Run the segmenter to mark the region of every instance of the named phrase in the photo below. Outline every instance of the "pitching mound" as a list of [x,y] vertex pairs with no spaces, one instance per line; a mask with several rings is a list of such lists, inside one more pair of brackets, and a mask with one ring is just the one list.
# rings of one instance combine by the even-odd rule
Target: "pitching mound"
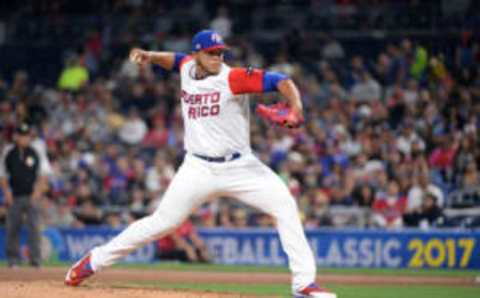
[[[135,282],[153,282],[157,281],[163,284],[174,283],[225,283],[244,284],[247,288],[250,283],[277,283],[290,284],[290,275],[282,273],[257,273],[197,272],[127,269],[112,269],[96,274],[83,285],[75,288],[64,286],[63,281],[67,268],[46,268],[39,270],[28,268],[13,269],[0,268],[0,292],[2,298],[25,298],[29,297],[42,298],[178,298],[231,298],[235,297],[250,298],[256,296],[224,293],[172,290],[164,290],[157,288],[142,287],[131,285]],[[324,283],[347,284],[379,284],[428,285],[475,286],[474,278],[470,277],[387,276],[350,275],[322,275],[318,278]]]
[[148,289],[115,288],[102,286],[97,284],[75,288],[64,287],[62,283],[49,281],[23,282],[0,282],[0,289],[3,298],[24,298],[28,297],[43,298],[94,298],[183,298],[207,298],[236,297],[247,297],[245,296],[234,295],[223,293],[215,293],[184,291],[172,291]]

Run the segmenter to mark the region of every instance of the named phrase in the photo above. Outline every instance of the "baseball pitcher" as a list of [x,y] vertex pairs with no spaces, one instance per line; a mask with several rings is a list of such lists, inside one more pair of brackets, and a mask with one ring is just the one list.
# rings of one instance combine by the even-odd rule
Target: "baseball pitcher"
[[86,278],[112,264],[148,242],[158,239],[175,229],[194,209],[207,201],[220,196],[233,197],[270,215],[275,219],[282,246],[287,255],[292,276],[292,290],[294,297],[336,298],[335,294],[321,288],[315,283],[316,271],[315,259],[304,234],[295,200],[286,186],[276,174],[253,155],[250,145],[249,116],[249,94],[277,91],[285,98],[285,103],[270,106],[258,105],[257,114],[276,124],[290,128],[297,128],[303,123],[302,104],[299,92],[294,82],[283,74],[247,68],[232,68],[224,63],[224,52],[227,48],[219,34],[213,31],[207,30],[198,33],[192,38],[192,55],[169,52],[155,52],[133,49],[130,54],[131,61],[140,64],[154,63],[167,70],[179,72],[181,80],[181,102],[185,131],[184,141],[186,153],[184,161],[168,188],[157,209],[153,214],[135,222],[106,244],[95,248],[69,269],[64,283],[71,286],[79,285]]

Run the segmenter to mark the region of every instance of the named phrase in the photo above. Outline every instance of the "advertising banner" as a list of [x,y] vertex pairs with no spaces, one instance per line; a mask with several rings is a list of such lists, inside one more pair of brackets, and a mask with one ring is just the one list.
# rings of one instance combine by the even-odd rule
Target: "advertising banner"
[[[306,231],[309,243],[313,250],[318,265],[324,267],[373,268],[438,268],[461,269],[480,269],[480,232],[458,231],[430,231],[408,230],[394,231],[374,230],[324,229]],[[268,229],[218,229],[199,229],[199,233],[206,243],[215,263],[222,264],[287,265],[287,259],[276,231]],[[63,261],[75,261],[95,246],[105,243],[121,231],[106,228],[66,229],[49,228],[43,232],[42,248],[44,259],[57,259]],[[143,263],[155,261],[156,244],[151,243],[129,255],[123,262]],[[5,230],[0,228],[0,259],[5,259]],[[24,258],[29,254],[26,245],[26,233],[22,232],[21,249]]]

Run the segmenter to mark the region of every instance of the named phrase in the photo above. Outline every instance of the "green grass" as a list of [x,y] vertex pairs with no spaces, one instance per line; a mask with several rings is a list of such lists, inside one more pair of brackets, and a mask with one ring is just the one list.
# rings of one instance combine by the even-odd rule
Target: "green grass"
[[204,283],[200,284],[186,283],[168,283],[170,284],[155,282],[136,282],[133,283],[113,285],[114,287],[121,288],[151,288],[168,289],[194,291],[210,292],[223,293],[235,293],[253,295],[272,296],[287,297],[290,290],[288,285],[280,284],[267,284],[251,285],[227,283]]
[[438,286],[332,286],[331,288],[338,294],[339,298],[419,298],[453,298],[451,297],[460,298],[478,298],[480,294],[480,288],[469,288]]
[[[192,271],[213,272],[255,272],[278,273],[289,273],[288,268],[284,267],[257,266],[249,265],[229,265],[207,264],[189,264],[170,262],[161,262],[163,263],[145,264],[124,264],[116,265],[116,268],[134,268],[141,269],[164,270]],[[318,268],[318,273],[335,274],[351,274],[374,275],[382,275],[423,276],[446,276],[461,277],[480,276],[480,270],[456,270],[434,269],[392,269],[370,268]]]
[[[164,270],[204,272],[254,272],[277,273],[289,273],[286,267],[243,265],[230,265],[208,264],[192,264],[173,262],[158,262],[151,264],[119,264],[114,266],[114,268],[130,268],[146,270]],[[318,273],[347,275],[350,274],[375,275],[389,275],[412,276],[432,276],[471,277],[480,276],[480,270],[424,269],[391,269],[369,268],[357,268],[353,269],[347,268],[318,268]],[[71,265],[71,263],[52,261],[44,264],[45,267],[66,267]],[[0,267],[6,266],[6,262],[0,262]]]
[[[421,286],[391,286],[351,285],[347,286],[343,285],[327,285],[328,288],[337,293],[339,298],[432,298],[478,298],[480,295],[480,288],[470,287]],[[283,284],[253,284],[245,285],[225,283],[223,284],[210,283],[206,284],[180,283],[171,284],[146,282],[135,282],[135,283],[119,285],[115,287],[122,288],[134,288],[138,287],[145,288],[154,288],[214,292],[233,293],[279,297],[283,298],[286,297],[291,298],[290,289],[289,285]]]
[[[326,284],[326,286],[337,293],[339,298],[431,298],[480,298],[480,287],[456,287],[423,285],[407,286],[349,285]],[[229,293],[234,293],[254,295],[261,295],[271,297],[291,298],[289,284],[250,284],[246,285],[230,283],[176,283],[148,282],[137,281],[132,283],[112,284],[116,288],[154,288]],[[242,266],[206,264],[187,264],[172,262],[163,262],[151,264],[118,264],[115,268],[151,270],[164,270],[214,272],[251,272],[288,273],[287,268],[281,267],[251,266]],[[318,273],[339,274],[346,275],[351,274],[374,275],[424,276],[438,276],[467,277],[480,276],[480,270],[441,270],[421,269],[417,270],[409,269],[346,269],[320,268]],[[65,267],[72,264],[61,262],[49,262],[44,266],[51,267]],[[0,262],[0,267],[5,266],[5,262]]]

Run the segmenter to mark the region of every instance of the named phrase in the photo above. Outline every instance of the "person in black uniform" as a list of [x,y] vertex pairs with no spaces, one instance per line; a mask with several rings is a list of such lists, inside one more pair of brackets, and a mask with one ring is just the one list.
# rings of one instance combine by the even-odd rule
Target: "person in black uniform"
[[20,256],[19,241],[22,222],[25,216],[27,225],[30,266],[39,267],[41,263],[40,243],[41,239],[39,220],[39,203],[47,182],[46,175],[46,170],[39,153],[31,144],[31,132],[30,125],[26,123],[22,123],[15,129],[14,140],[14,145],[6,147],[0,159],[0,187],[2,188],[5,198],[5,202],[8,207],[6,225],[6,254],[9,267],[16,267],[20,261]]

